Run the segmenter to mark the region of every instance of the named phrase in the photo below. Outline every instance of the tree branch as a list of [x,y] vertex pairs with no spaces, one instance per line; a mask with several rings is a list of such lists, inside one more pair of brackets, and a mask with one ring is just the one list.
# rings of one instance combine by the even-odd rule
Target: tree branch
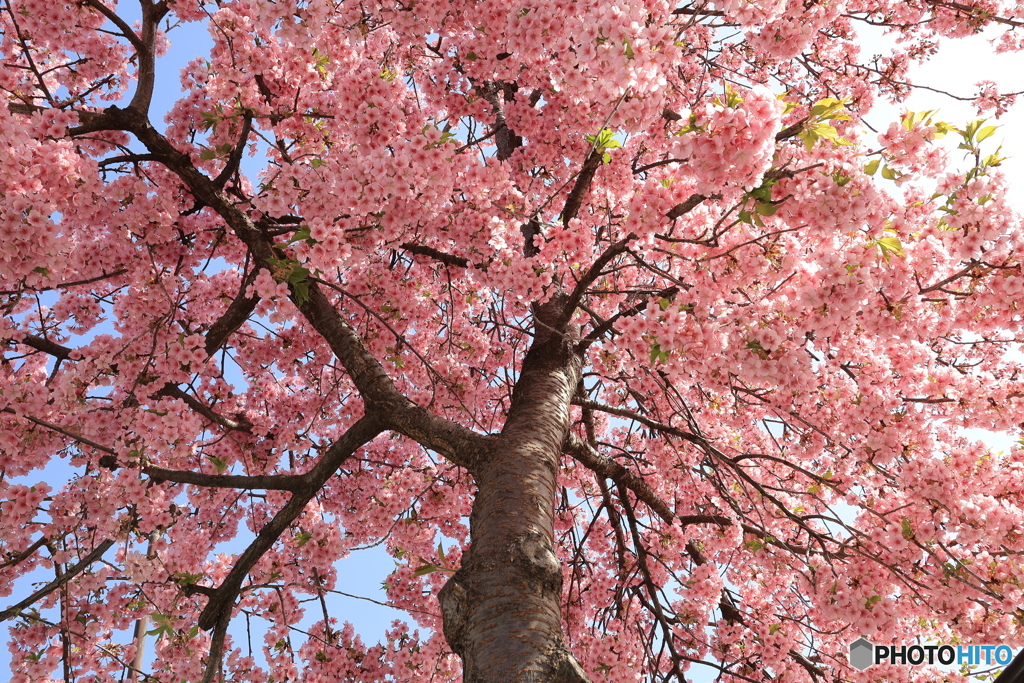
[[279,490],[295,492],[303,490],[306,485],[306,475],[257,475],[253,476],[210,474],[183,470],[174,470],[151,466],[145,466],[140,470],[158,484],[168,482],[194,485],[213,488],[229,488],[247,490]]
[[44,535],[39,538],[26,549],[17,553],[9,554],[8,559],[0,563],[0,569],[16,565],[31,556],[37,550],[48,542],[49,538]]
[[383,425],[373,416],[365,415],[352,425],[344,435],[336,441],[309,472],[302,476],[302,486],[296,488],[290,500],[260,531],[256,538],[236,561],[232,569],[212,595],[199,617],[198,625],[205,630],[209,630],[219,623],[224,613],[230,614],[231,607],[236,599],[249,572],[288,527],[302,512],[309,501],[335,473],[340,466],[361,447],[373,440],[383,429]]
[[427,246],[414,244],[409,242],[400,244],[400,248],[410,253],[428,257],[450,266],[465,268],[469,268],[471,264],[469,260],[464,258],[449,254]]
[[666,217],[671,220],[675,220],[684,215],[693,209],[709,197],[701,194],[693,194],[685,201],[676,205],[666,213]]
[[241,414],[234,420],[222,416],[173,383],[168,383],[154,395],[154,397],[165,396],[179,399],[194,411],[202,415],[212,422],[230,430],[250,432],[253,426],[251,422]]
[[141,48],[136,48],[139,62],[136,91],[128,107],[144,116],[148,113],[155,87],[156,59],[155,53],[156,45],[156,33],[159,22],[168,10],[165,2],[142,2],[142,23]]
[[[638,303],[628,309],[618,312],[610,318],[598,324],[586,337],[579,342],[579,349],[584,350],[614,327],[615,322],[622,318],[636,315],[645,310],[649,302],[645,300]],[[679,286],[673,286],[662,290],[655,295],[660,299],[663,298],[673,298],[679,291]]]
[[114,544],[113,540],[107,539],[102,542],[88,555],[62,574],[31,595],[10,608],[0,612],[0,622],[16,616],[25,608],[60,588],[98,559]]
[[[339,314],[315,282],[308,281],[306,294],[301,298],[291,286],[291,300],[312,326],[327,342],[355,385],[370,412],[376,412],[386,423],[385,428],[394,430],[443,455],[456,464],[471,469],[476,458],[487,449],[488,440],[475,432],[431,413],[406,397],[399,391],[378,360],[367,350],[356,332]],[[164,164],[182,180],[196,200],[213,209],[228,225],[262,267],[285,256],[246,214],[227,197],[211,180],[195,167],[189,157],[175,148],[165,137],[155,130],[144,115],[134,111],[110,107],[104,113],[112,124],[135,135],[150,152],[160,156]]]
[[585,161],[567,198],[561,214],[563,227],[568,228],[570,221],[577,216],[579,210],[596,174],[597,169],[602,165],[603,153],[592,148]]
[[674,513],[646,482],[644,478],[631,472],[620,464],[600,453],[575,434],[570,432],[563,446],[563,451],[600,476],[610,479],[621,488],[628,489],[651,508],[665,523],[671,525],[676,517]]
[[618,408],[580,397],[575,397],[572,402],[575,405],[633,420],[664,433],[678,437],[695,444],[703,446],[707,443],[700,437],[692,433],[683,431],[647,417],[637,412],[622,408]]
[[[246,419],[232,420],[220,415],[207,406],[172,383],[168,383],[151,397],[167,396],[180,399],[189,407],[212,422],[228,429],[249,432],[253,425]],[[73,350],[35,335],[26,335],[20,343],[46,353],[62,360],[70,360]],[[113,451],[43,421],[26,416],[30,420],[100,449],[113,454]],[[210,346],[209,337],[206,346]]]
[[566,300],[561,312],[554,325],[555,331],[560,333],[564,331],[571,318],[590,285],[600,277],[604,267],[627,249],[629,242],[637,238],[636,233],[631,233],[624,238],[612,244],[594,262],[577,283],[573,291]]
[[238,170],[245,147],[252,129],[252,122],[253,118],[251,112],[247,111],[242,115],[242,129],[239,135],[238,141],[234,147],[226,164],[218,176],[213,180],[213,184],[220,188],[224,187],[229,178]]
[[73,440],[91,447],[111,455],[116,455],[114,450],[68,430],[64,428],[39,418],[24,414],[18,415],[15,410],[8,408],[3,408],[0,412],[12,414],[21,417],[41,426],[68,437]]

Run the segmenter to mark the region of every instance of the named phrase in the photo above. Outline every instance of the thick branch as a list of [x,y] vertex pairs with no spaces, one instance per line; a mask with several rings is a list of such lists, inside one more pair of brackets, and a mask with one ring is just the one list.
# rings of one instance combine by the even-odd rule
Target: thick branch
[[704,195],[700,194],[693,194],[685,201],[675,206],[665,214],[671,220],[675,220],[692,210],[708,198]]
[[[443,455],[456,464],[470,468],[475,458],[486,449],[487,440],[479,434],[429,412],[406,397],[399,391],[378,360],[365,348],[356,332],[339,314],[315,282],[308,281],[308,295],[300,299],[293,286],[291,298],[294,304],[326,341],[358,389],[370,412],[377,412],[386,422],[385,428],[394,430]],[[262,267],[285,256],[277,250],[268,236],[206,176],[195,167],[187,155],[179,151],[162,135],[153,128],[146,117],[136,112],[110,107],[104,113],[116,127],[133,133],[151,153],[159,155],[170,170],[182,180],[196,199],[214,210],[231,228]]]
[[227,181],[238,169],[250,134],[252,130],[252,115],[247,110],[242,117],[242,129],[239,135],[238,141],[233,149],[227,162],[218,176],[214,179],[213,183],[218,187],[223,187]]
[[603,153],[596,149],[592,149],[586,159],[567,198],[561,215],[563,227],[569,228],[569,222],[577,216],[583,200],[591,185],[597,170],[602,164]]
[[194,411],[202,415],[212,422],[228,429],[247,432],[251,431],[252,425],[243,415],[239,415],[240,419],[232,420],[219,414],[191,395],[187,393],[174,384],[168,382],[155,396],[166,396],[179,399]]
[[[578,344],[581,350],[586,348],[591,344],[595,342],[614,327],[615,323],[622,318],[628,317],[639,314],[645,310],[648,305],[648,301],[642,301],[627,309],[619,312],[610,318],[604,321],[598,321],[599,324]],[[673,298],[679,291],[679,287],[673,286],[657,292],[657,298]]]
[[486,84],[478,89],[482,94],[485,100],[491,104],[492,112],[495,116],[495,128],[494,132],[497,149],[497,157],[499,161],[507,160],[518,147],[522,146],[522,138],[514,133],[507,125],[502,100],[510,100],[517,88],[514,84],[500,82]]
[[96,10],[119,29],[122,36],[130,42],[137,52],[141,53],[146,49],[146,45],[126,21],[119,16],[116,12],[108,7],[100,0],[84,0],[84,4]]
[[239,293],[232,301],[228,308],[209,329],[206,334],[205,350],[208,356],[212,356],[225,344],[227,340],[250,316],[259,302],[259,296],[246,297],[244,292],[255,278],[256,271],[254,270],[242,279]]
[[799,135],[803,130],[808,119],[806,117],[781,130],[776,136],[776,141],[783,141]]
[[666,434],[672,435],[698,445],[705,446],[705,441],[697,435],[683,431],[647,417],[637,412],[622,408],[618,408],[580,397],[575,397],[572,404],[633,420]]
[[148,113],[155,86],[156,58],[155,52],[156,46],[156,35],[158,24],[168,10],[165,0],[160,2],[142,2],[142,34],[140,38],[142,46],[137,52],[139,65],[136,91],[130,103],[129,108],[142,114]]
[[671,525],[676,517],[674,513],[662,499],[654,492],[643,478],[631,472],[620,464],[600,453],[573,433],[569,433],[563,448],[564,452],[570,455],[580,463],[600,476],[610,479],[621,488],[630,490],[645,503],[667,524]]
[[[253,425],[243,418],[236,420],[229,419],[217,413],[207,406],[172,383],[167,383],[164,387],[154,394],[153,397],[167,396],[180,399],[193,410],[202,415],[212,422],[228,429],[249,432]],[[53,356],[62,360],[69,360],[73,350],[35,335],[26,335],[21,343]],[[26,416],[30,420],[71,437],[79,441],[113,454],[112,450],[89,441],[89,440],[38,419]],[[210,343],[208,338],[207,347]]]
[[41,536],[25,550],[17,553],[8,554],[8,559],[0,563],[0,569],[16,565],[31,556],[37,550],[48,542],[49,538],[46,536]]
[[144,466],[141,471],[150,477],[155,483],[172,482],[214,488],[227,488],[247,490],[279,490],[297,492],[303,490],[307,484],[307,475],[262,475],[250,476],[211,474],[181,470],[174,470],[151,466]]
[[425,256],[450,266],[454,266],[463,268],[467,268],[471,265],[468,259],[445,253],[431,247],[406,242],[400,245],[401,249],[413,254]]
[[554,327],[557,332],[563,332],[565,328],[590,285],[600,277],[604,267],[627,249],[629,242],[637,238],[637,234],[631,233],[623,239],[610,245],[581,278],[567,299]]
[[69,360],[72,353],[72,349],[50,341],[44,338],[34,335],[26,335],[20,343],[53,356],[62,360]]
[[[44,420],[25,414],[20,414],[21,417],[50,430],[61,434],[78,442],[96,449],[114,456],[116,451],[108,447],[99,444],[89,439],[64,428]],[[18,415],[13,409],[8,408],[4,408],[1,412]]]
[[0,622],[16,616],[24,609],[30,606],[37,601],[59,589],[97,560],[114,544],[113,540],[107,539],[102,542],[88,555],[62,574],[28,597],[6,610],[0,612]]
[[341,465],[361,447],[375,438],[382,430],[382,426],[378,420],[368,415],[359,419],[342,437],[337,440],[311,470],[303,476],[303,485],[297,488],[289,501],[260,531],[256,538],[237,560],[229,574],[215,591],[198,619],[199,626],[205,630],[211,630],[222,619],[224,611],[229,613],[248,573],[281,535],[302,512],[309,501],[335,473]]

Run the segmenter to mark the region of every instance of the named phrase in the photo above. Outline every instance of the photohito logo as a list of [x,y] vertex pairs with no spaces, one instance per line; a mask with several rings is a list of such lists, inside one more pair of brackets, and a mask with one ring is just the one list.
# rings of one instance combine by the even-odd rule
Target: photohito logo
[[976,666],[986,665],[993,666],[1006,666],[1013,658],[1013,651],[1009,646],[1003,645],[909,645],[875,645],[863,637],[849,644],[849,663],[860,672],[874,665],[884,663],[917,665],[950,664]]

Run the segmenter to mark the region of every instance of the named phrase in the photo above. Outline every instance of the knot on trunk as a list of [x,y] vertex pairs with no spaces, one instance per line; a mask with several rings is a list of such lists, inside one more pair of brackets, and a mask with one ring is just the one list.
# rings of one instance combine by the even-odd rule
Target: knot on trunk
[[540,532],[531,532],[514,540],[510,549],[512,562],[519,565],[530,575],[538,581],[546,592],[561,595],[562,575],[560,564],[554,551],[552,543],[548,535]]
[[443,632],[447,642],[454,652],[462,656],[464,645],[468,611],[467,598],[467,590],[453,577],[447,581],[438,594],[442,615]]
[[548,683],[591,683],[590,678],[573,656],[568,650],[562,647],[552,656],[555,671],[553,676]]

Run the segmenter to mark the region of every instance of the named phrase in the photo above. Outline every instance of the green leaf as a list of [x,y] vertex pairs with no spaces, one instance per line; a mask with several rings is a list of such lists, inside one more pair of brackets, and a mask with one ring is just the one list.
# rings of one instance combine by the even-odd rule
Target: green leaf
[[299,306],[302,306],[310,300],[309,289],[309,285],[308,281],[298,282],[292,284],[296,295],[296,299]]
[[661,298],[658,302],[659,306],[662,311],[667,310],[672,303],[670,299],[666,298]]
[[611,155],[607,152],[603,152],[602,157],[602,161],[605,165],[606,164],[610,163],[611,159]]
[[217,158],[217,152],[212,149],[204,149],[200,154],[200,159],[203,161],[207,161],[212,160]]
[[205,575],[201,573],[180,572],[171,575],[173,581],[180,586],[195,585],[205,577]]
[[291,244],[295,242],[304,240],[312,244],[316,244],[318,242],[311,237],[310,229],[308,225],[301,225],[289,239],[288,238],[287,244]]
[[1005,161],[1007,157],[1000,156],[1001,146],[996,152],[990,155],[983,160],[983,167],[987,168],[1001,165],[1001,162]]
[[147,635],[156,636],[158,641],[165,636],[173,636],[175,631],[169,617],[160,613],[152,613],[150,617],[155,626],[152,630],[147,631]]
[[447,562],[443,547],[443,545],[439,542],[437,550],[439,559],[442,564],[447,564]]
[[297,543],[297,547],[302,547],[311,540],[312,536],[311,532],[306,531],[302,531],[294,535],[294,539]]
[[887,166],[882,168],[881,174],[883,178],[891,180],[896,180],[903,175],[895,171]]
[[867,609],[871,609],[873,605],[882,600],[882,597],[879,595],[874,595],[866,598],[865,606]]
[[318,158],[314,158],[310,161],[310,165],[315,169],[321,168],[326,162],[322,159]]
[[50,271],[48,268],[40,266],[33,269],[33,272],[40,274],[47,277],[50,275]]
[[668,361],[669,356],[669,352],[662,350],[659,343],[654,343],[651,348],[650,363],[656,363]]
[[749,192],[749,195],[754,198],[763,202],[769,202],[772,198],[772,189],[775,184],[775,181],[765,181],[761,186]]
[[984,119],[980,119],[970,123],[966,126],[964,131],[961,131],[961,135],[964,137],[965,141],[969,143],[973,142],[976,134],[984,122]]
[[829,97],[818,101],[810,109],[809,114],[812,118],[835,119],[837,114],[843,117],[844,121],[850,118],[843,113],[845,100]]
[[327,54],[321,53],[315,46],[312,51],[312,55],[314,59],[314,63],[315,67],[320,74],[325,77],[327,75],[327,71],[326,67],[329,63],[329,57]]
[[847,184],[852,180],[852,176],[849,176],[837,171],[831,175],[833,179],[839,187],[843,187]]
[[278,281],[284,281],[291,285],[295,293],[297,302],[300,306],[310,300],[308,278],[311,272],[294,259],[283,259],[269,258],[265,260],[271,269],[273,277]]
[[938,110],[925,110],[927,111],[915,112],[906,112],[903,118],[903,125],[906,130],[911,130],[920,124],[931,125],[931,118]]
[[624,39],[624,44],[625,54],[628,59],[634,59],[635,54],[630,42],[628,39]]
[[213,456],[207,456],[211,461],[216,469],[217,473],[223,473],[228,469],[228,465],[224,459]]
[[295,285],[307,280],[310,273],[309,270],[293,259],[291,272],[288,276],[287,281],[291,284]]
[[428,563],[420,566],[415,569],[413,573],[416,577],[423,576],[443,569],[433,564]]
[[914,533],[910,523],[909,519],[903,518],[901,521],[901,529],[902,535],[905,539],[910,540],[914,537]]
[[898,237],[892,236],[887,236],[877,239],[878,245],[884,253],[887,252],[890,254],[898,256],[902,258],[905,254],[903,247]]
[[204,130],[208,131],[215,128],[216,124],[220,122],[222,118],[219,114],[212,112],[202,112],[201,117],[204,123]]
[[814,132],[821,138],[833,140],[837,139],[839,136],[837,129],[833,126],[827,123],[822,122],[817,124],[813,127]]
[[768,202],[757,202],[755,208],[758,215],[765,216],[772,216],[777,213],[779,206]]
[[592,145],[597,152],[602,152],[608,149],[613,149],[621,147],[621,143],[614,139],[614,132],[608,128],[603,128],[597,135],[585,136],[585,140]]
[[819,136],[815,130],[809,128],[804,130],[800,133],[800,137],[804,143],[807,151],[811,150],[816,142],[820,139]]
[[997,130],[998,126],[987,126],[978,130],[974,140],[979,143],[988,138],[992,136]]
[[469,61],[474,61],[478,59],[479,59],[479,57],[475,52],[471,51],[466,54],[466,59]]
[[880,159],[874,159],[866,164],[864,167],[864,172],[868,175],[874,175],[878,169],[880,164]]
[[218,153],[221,155],[227,155],[232,151],[233,147],[230,143],[225,143],[220,145],[216,148]]
[[782,629],[782,624],[772,624],[769,628],[769,635],[774,635],[774,634]]

